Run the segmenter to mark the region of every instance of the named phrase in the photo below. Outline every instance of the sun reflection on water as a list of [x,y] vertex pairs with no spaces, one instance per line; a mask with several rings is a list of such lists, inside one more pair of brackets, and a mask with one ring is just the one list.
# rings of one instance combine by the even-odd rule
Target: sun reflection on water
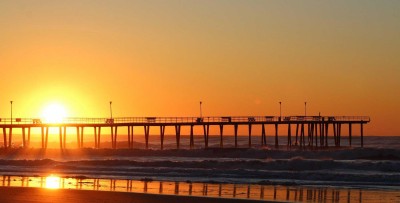
[[59,189],[60,187],[60,177],[53,175],[49,175],[51,176],[46,177],[45,187],[49,189]]

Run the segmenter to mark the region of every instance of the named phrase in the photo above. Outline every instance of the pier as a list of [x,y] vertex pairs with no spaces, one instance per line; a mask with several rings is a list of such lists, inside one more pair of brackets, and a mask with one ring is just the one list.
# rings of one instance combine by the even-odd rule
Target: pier
[[[286,147],[290,148],[294,146],[302,148],[319,148],[330,147],[328,143],[328,136],[334,136],[334,147],[341,147],[342,126],[348,125],[348,144],[352,147],[352,141],[353,127],[359,126],[360,138],[360,146],[364,147],[364,124],[368,124],[371,119],[367,116],[287,116],[283,117],[275,116],[242,116],[238,117],[222,116],[220,117],[129,117],[107,118],[66,118],[57,123],[44,123],[41,119],[35,118],[14,118],[16,119],[4,118],[0,118],[0,127],[3,133],[3,138],[4,148],[8,148],[12,147],[13,129],[21,129],[22,133],[22,146],[25,148],[29,147],[31,140],[31,129],[35,128],[39,128],[41,133],[41,148],[46,149],[48,145],[49,128],[57,128],[59,132],[59,143],[61,149],[66,149],[66,143],[67,129],[73,128],[76,129],[76,141],[78,148],[83,148],[84,144],[84,128],[93,128],[93,139],[95,144],[94,148],[101,148],[101,137],[110,135],[113,149],[117,149],[118,137],[118,129],[125,128],[128,132],[128,148],[133,149],[133,144],[134,128],[140,128],[144,129],[144,139],[147,150],[149,146],[150,128],[159,128],[160,150],[164,149],[164,139],[166,126],[175,130],[176,144],[176,148],[180,150],[181,128],[190,128],[190,139],[189,146],[191,150],[194,146],[194,127],[202,129],[204,141],[204,148],[208,148],[210,132],[210,126],[219,127],[220,147],[224,148],[224,129],[228,126],[233,127],[233,133],[235,141],[234,147],[238,149],[238,127],[246,127],[248,131],[248,147],[253,147],[252,136],[259,136],[261,146],[272,145],[276,148],[282,147],[278,141],[278,136],[287,136]],[[275,137],[274,143],[267,143],[266,137],[268,127]],[[109,135],[102,135],[101,130],[105,128],[111,129]],[[278,130],[281,128],[287,129],[287,134],[279,135]],[[253,126],[261,126],[261,132],[254,132]]]

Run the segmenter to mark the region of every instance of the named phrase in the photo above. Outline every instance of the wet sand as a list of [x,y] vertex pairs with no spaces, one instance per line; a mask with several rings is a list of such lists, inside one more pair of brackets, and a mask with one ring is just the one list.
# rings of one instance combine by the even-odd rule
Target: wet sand
[[5,203],[17,203],[21,202],[26,203],[52,203],[56,202],[61,203],[77,203],[81,202],[90,203],[102,203],[127,202],[142,203],[176,203],[188,202],[195,203],[246,203],[275,202],[277,201],[263,201],[239,199],[235,199],[203,197],[182,196],[170,195],[163,195],[139,193],[116,192],[102,191],[78,190],[73,190],[34,188],[12,187],[0,187],[0,202]]

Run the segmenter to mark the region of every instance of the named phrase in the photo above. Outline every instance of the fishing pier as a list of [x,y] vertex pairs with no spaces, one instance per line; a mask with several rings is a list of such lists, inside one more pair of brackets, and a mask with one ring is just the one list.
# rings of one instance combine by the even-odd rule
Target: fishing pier
[[[46,149],[48,144],[49,128],[55,128],[59,130],[59,143],[61,149],[66,149],[66,144],[67,128],[76,128],[76,140],[78,148],[84,147],[84,128],[93,128],[93,139],[95,144],[94,148],[100,148],[101,138],[105,136],[111,136],[112,149],[117,149],[117,145],[118,141],[128,141],[128,148],[133,149],[133,144],[134,128],[140,128],[144,129],[144,139],[147,150],[149,147],[150,128],[159,128],[160,149],[164,149],[164,139],[166,127],[174,128],[175,132],[177,149],[181,148],[181,128],[190,128],[190,137],[189,146],[191,150],[194,146],[194,128],[199,128],[203,132],[204,142],[204,149],[209,147],[210,126],[215,126],[219,127],[219,134],[220,140],[219,147],[224,148],[224,129],[228,126],[233,126],[233,133],[235,141],[234,147],[238,149],[238,127],[246,127],[248,131],[248,148],[252,147],[252,136],[260,137],[260,142],[261,146],[272,145],[276,148],[282,146],[278,141],[278,136],[287,136],[286,146],[289,148],[293,146],[297,146],[301,148],[312,147],[318,148],[329,147],[328,142],[328,135],[334,138],[334,147],[341,147],[342,126],[347,125],[349,146],[352,146],[353,132],[353,127],[359,126],[360,138],[360,146],[364,147],[364,131],[363,126],[371,121],[368,116],[287,116],[283,117],[275,116],[242,116],[238,117],[223,116],[219,117],[128,117],[106,118],[65,118],[61,122],[53,123],[44,123],[41,119],[33,118],[14,118],[16,119],[4,118],[0,118],[0,127],[3,133],[3,138],[4,148],[11,148],[13,141],[13,129],[21,129],[22,133],[22,145],[25,149],[30,146],[31,129],[35,128],[39,128],[41,133],[41,148]],[[128,140],[118,140],[118,129],[126,128],[128,132]],[[272,128],[272,134],[275,138],[273,143],[267,143],[266,134],[268,128]],[[277,130],[281,128],[287,129],[287,133],[280,135]],[[109,128],[111,133],[101,134],[101,130],[105,128]],[[261,132],[254,132],[253,126],[261,126]]]

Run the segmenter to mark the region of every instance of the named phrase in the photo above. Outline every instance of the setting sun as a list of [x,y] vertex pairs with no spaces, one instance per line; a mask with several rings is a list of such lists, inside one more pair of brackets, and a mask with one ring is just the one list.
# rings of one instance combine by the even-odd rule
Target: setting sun
[[42,112],[42,118],[45,123],[61,123],[66,116],[66,112],[65,108],[61,105],[57,104],[51,104],[47,106],[46,106]]

